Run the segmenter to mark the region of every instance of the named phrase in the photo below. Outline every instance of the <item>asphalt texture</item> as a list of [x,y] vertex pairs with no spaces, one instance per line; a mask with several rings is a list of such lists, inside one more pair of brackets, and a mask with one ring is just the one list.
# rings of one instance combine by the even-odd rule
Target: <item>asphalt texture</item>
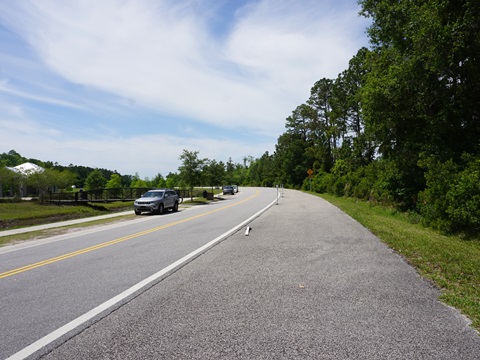
[[88,328],[45,356],[45,359],[433,359],[480,359],[480,336],[468,324],[468,320],[456,310],[438,301],[440,291],[419,276],[415,270],[371,233],[338,209],[320,198],[292,190],[286,190],[278,203],[252,222],[249,234],[239,231],[139,296]]

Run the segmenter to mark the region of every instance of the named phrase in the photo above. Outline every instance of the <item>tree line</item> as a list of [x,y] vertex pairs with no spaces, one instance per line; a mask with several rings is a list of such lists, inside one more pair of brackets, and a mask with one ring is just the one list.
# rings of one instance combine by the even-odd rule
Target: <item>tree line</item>
[[[286,120],[286,131],[278,139],[275,153],[271,156],[265,154],[256,165],[265,169],[263,180],[268,183],[281,182],[290,186],[338,195],[358,198],[394,206],[402,210],[419,213],[425,224],[447,231],[479,233],[480,227],[480,51],[480,2],[472,0],[389,1],[385,0],[360,0],[361,14],[372,19],[372,25],[367,29],[372,48],[361,48],[350,61],[348,68],[335,79],[322,78],[314,84],[306,102],[295,108]],[[312,178],[307,178],[306,169],[313,169]]]
[[[39,160],[34,158],[26,158],[14,150],[10,150],[9,152],[0,154],[0,182],[4,188],[16,188],[19,183],[25,183],[33,187],[39,192],[46,193],[48,189],[53,187],[65,191],[70,191],[77,188],[87,188],[91,189],[96,188],[98,178],[111,179],[113,176],[115,184],[119,178],[120,187],[126,186],[134,180],[134,176],[126,175],[121,175],[114,171],[103,169],[97,169],[89,167],[70,164],[66,166],[61,165],[56,162]],[[42,167],[44,171],[38,173],[34,172],[24,175],[12,171],[8,169],[25,163],[28,162]],[[106,181],[101,185],[106,185]]]
[[[171,172],[165,176],[159,173],[151,179],[141,178],[137,172],[133,175],[123,175],[115,171],[99,168],[94,168],[70,164],[65,166],[53,162],[24,157],[13,149],[8,152],[0,154],[0,183],[5,188],[11,185],[15,188],[20,182],[32,186],[38,193],[47,193],[52,186],[59,191],[78,191],[79,189],[90,190],[105,188],[192,188],[196,186],[220,186],[226,184],[256,184],[249,181],[250,172],[248,168],[250,163],[256,161],[251,156],[244,158],[244,165],[234,163],[230,158],[226,163],[199,157],[199,151],[184,150],[179,157],[182,163],[177,172]],[[8,169],[27,162],[41,166],[45,170],[39,173],[33,172],[26,175],[21,175]],[[255,177],[260,178],[260,173]]]

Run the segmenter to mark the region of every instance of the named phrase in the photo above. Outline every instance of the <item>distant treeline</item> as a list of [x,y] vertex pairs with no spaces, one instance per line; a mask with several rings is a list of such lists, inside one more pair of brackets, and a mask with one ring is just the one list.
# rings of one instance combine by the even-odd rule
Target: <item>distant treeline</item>
[[[9,152],[0,154],[0,168],[7,167],[14,167],[22,164],[28,162],[38,165],[45,169],[50,169],[62,172],[67,170],[73,174],[75,179],[73,185],[80,187],[84,187],[87,178],[94,170],[98,170],[107,180],[114,174],[118,174],[115,170],[99,169],[84,166],[69,164],[71,165],[65,166],[61,165],[56,162],[48,161],[44,161],[32,158],[26,158],[14,150],[10,150]],[[129,186],[134,179],[134,175],[120,175],[121,181],[122,186]]]

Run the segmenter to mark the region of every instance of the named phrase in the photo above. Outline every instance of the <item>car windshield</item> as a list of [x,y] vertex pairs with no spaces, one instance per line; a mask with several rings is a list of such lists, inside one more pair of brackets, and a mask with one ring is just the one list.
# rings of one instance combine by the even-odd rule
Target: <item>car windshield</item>
[[150,197],[148,198],[156,197],[160,198],[163,197],[164,193],[163,191],[148,191],[142,196],[145,197]]

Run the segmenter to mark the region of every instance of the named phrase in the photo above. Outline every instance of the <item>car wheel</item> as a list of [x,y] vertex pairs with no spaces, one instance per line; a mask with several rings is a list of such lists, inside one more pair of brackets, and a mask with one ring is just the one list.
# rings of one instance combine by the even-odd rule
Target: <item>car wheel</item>
[[164,205],[162,204],[160,204],[157,210],[157,214],[161,215],[162,213],[163,215],[164,209]]
[[139,211],[135,210],[134,213],[135,211],[135,215],[140,215],[141,213],[141,211]]
[[178,210],[178,204],[177,200],[174,204],[173,208],[172,209],[173,212],[177,212]]

